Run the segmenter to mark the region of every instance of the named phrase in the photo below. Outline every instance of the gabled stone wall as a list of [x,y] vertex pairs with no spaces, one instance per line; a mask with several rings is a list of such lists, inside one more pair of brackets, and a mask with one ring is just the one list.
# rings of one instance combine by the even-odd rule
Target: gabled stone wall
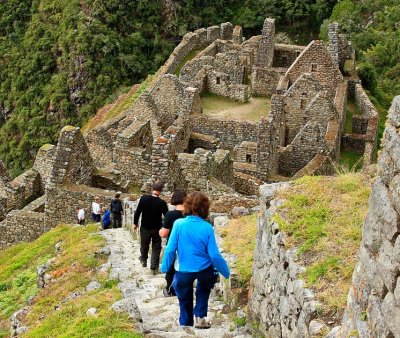
[[54,158],[54,163],[50,180],[51,184],[63,184],[67,182],[69,183],[91,185],[94,166],[88,147],[79,129],[71,126],[66,126],[60,131],[60,136]]
[[339,69],[332,59],[329,53],[321,41],[317,40],[314,40],[305,48],[296,60],[291,66],[286,73],[286,77],[287,77],[291,86],[303,73],[311,73],[315,78],[333,99],[335,97],[338,84],[343,81],[343,77]]

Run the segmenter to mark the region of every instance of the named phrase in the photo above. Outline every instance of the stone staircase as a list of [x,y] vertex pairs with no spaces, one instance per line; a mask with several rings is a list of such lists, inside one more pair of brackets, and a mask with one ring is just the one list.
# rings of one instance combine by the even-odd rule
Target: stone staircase
[[138,330],[147,337],[172,337],[176,338],[191,337],[222,337],[226,338],[233,337],[251,337],[243,327],[236,327],[229,314],[224,312],[225,304],[220,296],[213,290],[210,296],[208,318],[214,323],[210,329],[196,329],[192,327],[181,327],[176,324],[176,320],[179,316],[179,305],[176,297],[164,297],[162,289],[165,285],[164,274],[152,275],[150,269],[142,267],[138,258],[140,245],[138,241],[134,240],[129,230],[123,229],[112,229],[103,231],[102,234],[107,241],[110,252],[109,260],[101,269],[110,269],[110,278],[120,280],[119,286],[124,298],[113,305],[114,310],[128,312],[131,317],[137,324]]

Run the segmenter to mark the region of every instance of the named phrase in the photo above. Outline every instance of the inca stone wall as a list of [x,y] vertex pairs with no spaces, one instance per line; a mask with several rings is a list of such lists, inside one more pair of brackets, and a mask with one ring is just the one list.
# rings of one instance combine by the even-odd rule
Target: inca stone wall
[[94,169],[94,165],[88,148],[79,128],[67,126],[61,130],[57,149],[54,156],[54,163],[50,180],[54,184],[63,184],[66,182],[78,184],[84,184],[90,186],[92,182],[92,177]]
[[281,232],[278,224],[271,219],[281,201],[274,199],[276,190],[288,188],[287,182],[274,184],[264,185],[260,188],[260,210],[253,261],[251,295],[249,301],[249,306],[252,316],[259,321],[261,331],[268,337],[274,337],[297,338],[310,336],[310,326],[316,315],[319,305],[312,291],[306,288],[304,282],[298,277],[305,269],[296,262],[296,254],[295,250],[287,248],[285,242],[285,235]]
[[243,122],[228,120],[211,118],[208,116],[200,114],[191,116],[191,127],[193,132],[202,134],[211,135],[219,139],[223,148],[228,149],[233,149],[238,144],[244,141],[257,142],[257,123]]
[[362,240],[359,252],[359,260],[353,275],[353,284],[349,291],[347,309],[344,316],[339,337],[400,337],[400,230],[399,225],[400,203],[400,136],[398,132],[400,125],[400,96],[396,96],[390,109],[383,140],[382,149],[378,163],[378,176],[372,186],[372,192],[369,203],[369,209],[362,230]]
[[342,138],[342,142],[341,149],[348,151],[355,151],[363,154],[363,167],[365,168],[374,162],[377,144],[378,112],[373,105],[365,91],[359,83],[356,83],[352,92],[355,95],[353,97],[359,110],[361,115],[354,114],[352,118],[352,134],[345,134]]
[[289,68],[291,65],[305,48],[304,46],[300,46],[283,44],[275,44],[274,56],[273,61],[273,67],[278,67]]
[[316,122],[309,122],[301,130],[290,145],[280,150],[279,159],[279,173],[287,176],[291,176],[308,164],[313,159],[315,155],[326,151],[325,132],[327,131]]
[[45,223],[47,227],[51,228],[63,223],[77,223],[77,207],[83,208],[85,211],[85,219],[90,222],[91,220],[91,204],[94,200],[96,196],[99,197],[101,207],[109,207],[115,192],[107,191],[80,185],[71,185],[67,186],[49,187],[46,189],[45,216]]
[[264,96],[271,96],[275,91],[280,78],[285,72],[287,68],[270,68],[258,67],[254,66],[253,71],[251,75],[252,79],[252,91],[253,95]]
[[258,50],[256,58],[256,65],[259,67],[271,67],[273,62],[274,49],[275,45],[275,19],[266,18],[263,26],[262,33],[262,37],[259,42]]
[[322,41],[314,40],[305,48],[296,60],[287,71],[286,76],[290,83],[294,83],[303,73],[312,73],[312,74],[333,99],[335,97],[338,84],[343,81],[343,77],[337,65],[333,62],[331,57],[327,50],[323,45]]
[[50,229],[44,223],[44,214],[39,212],[20,210],[14,210],[7,214],[7,219],[0,224],[0,250],[18,242],[31,242]]

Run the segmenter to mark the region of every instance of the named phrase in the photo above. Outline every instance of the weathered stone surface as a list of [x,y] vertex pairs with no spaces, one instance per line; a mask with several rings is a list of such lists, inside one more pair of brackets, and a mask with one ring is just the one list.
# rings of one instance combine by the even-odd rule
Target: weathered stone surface
[[241,207],[234,207],[232,210],[231,215],[232,213],[232,217],[237,218],[243,216],[249,215],[249,210],[247,208]]
[[95,281],[91,281],[86,287],[85,290],[88,292],[96,290],[101,288],[103,286],[100,283],[94,280]]
[[91,308],[89,308],[86,313],[88,317],[89,316],[96,316],[97,314],[97,309],[93,307]]
[[393,102],[384,134],[383,149],[378,164],[378,177],[373,185],[372,194],[369,203],[369,210],[363,228],[363,234],[358,263],[353,275],[353,284],[350,289],[347,308],[342,323],[339,337],[347,337],[356,333],[361,337],[400,337],[400,305],[398,301],[400,261],[400,241],[398,219],[398,213],[400,209],[398,168],[400,161],[400,154],[399,150],[400,138],[397,132],[400,113],[399,96]]
[[[110,276],[119,280],[119,287],[124,298],[111,306],[117,312],[127,312],[136,322],[141,332],[147,336],[152,337],[187,337],[188,335],[184,328],[176,325],[175,321],[179,314],[179,307],[176,297],[164,297],[162,289],[165,285],[164,276],[160,274],[155,276],[147,269],[142,267],[138,259],[139,253],[139,243],[131,237],[130,233],[124,229],[103,230],[102,234],[106,239],[111,252],[109,259],[111,270]],[[193,328],[189,328],[192,336],[205,337],[238,337],[249,338],[249,334],[241,328],[232,329],[235,325],[228,316],[221,313],[224,304],[213,291],[210,297],[208,319],[216,318],[216,324],[206,331]],[[128,265],[131,273],[120,273],[127,270]]]
[[214,223],[213,223],[215,228],[222,228],[226,226],[229,222],[229,218],[226,216],[218,216],[214,219]]

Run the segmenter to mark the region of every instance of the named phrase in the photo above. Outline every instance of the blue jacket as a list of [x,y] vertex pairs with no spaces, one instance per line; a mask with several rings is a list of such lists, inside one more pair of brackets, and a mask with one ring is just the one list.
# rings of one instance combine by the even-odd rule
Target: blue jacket
[[111,223],[110,214],[111,214],[110,210],[106,210],[103,216],[103,222],[104,226],[109,226]]
[[185,218],[176,220],[173,227],[163,258],[161,268],[161,272],[167,272],[175,260],[176,252],[178,253],[179,269],[180,272],[196,272],[204,270],[212,265],[227,279],[231,273],[225,260],[221,255],[218,249],[213,228],[208,222],[197,216],[188,216]]

